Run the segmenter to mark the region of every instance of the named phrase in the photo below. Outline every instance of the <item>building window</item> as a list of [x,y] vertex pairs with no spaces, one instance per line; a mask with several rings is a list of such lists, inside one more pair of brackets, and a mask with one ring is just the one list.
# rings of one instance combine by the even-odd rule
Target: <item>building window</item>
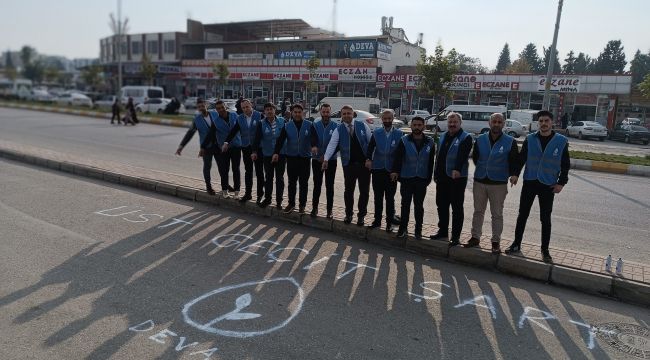
[[141,46],[141,42],[137,41],[132,41],[131,44],[131,49],[132,55],[140,55],[142,52]]
[[154,40],[152,41],[147,41],[147,53],[150,54],[158,54],[158,41]]
[[127,42],[125,41],[123,41],[119,44],[121,44],[120,53],[121,55],[126,56],[127,52]]
[[167,54],[175,54],[175,40],[165,40],[164,43],[164,53]]

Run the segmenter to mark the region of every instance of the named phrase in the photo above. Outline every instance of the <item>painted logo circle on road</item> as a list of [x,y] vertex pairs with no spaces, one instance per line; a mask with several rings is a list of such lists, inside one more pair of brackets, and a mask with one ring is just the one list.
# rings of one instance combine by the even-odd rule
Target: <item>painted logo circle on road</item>
[[608,345],[616,350],[641,359],[650,359],[650,329],[638,325],[621,323],[605,323],[597,326],[596,334],[598,338],[605,341]]
[[[185,304],[182,311],[184,321],[189,325],[203,331],[228,337],[245,338],[268,334],[284,327],[296,317],[300,311],[305,300],[303,290],[293,277],[282,277],[264,280],[254,281],[219,288],[202,295]],[[256,301],[256,299],[271,291],[267,290],[271,285],[283,295],[288,294],[287,286],[294,289],[297,303],[292,309],[288,309],[281,314],[273,316],[280,310],[275,308],[261,307],[261,301]],[[207,316],[203,314],[209,312],[216,306],[222,306],[225,304],[231,310]],[[263,290],[253,295],[255,288],[261,285],[265,286]],[[233,296],[232,292],[237,295],[233,305],[228,298]],[[191,311],[198,307],[203,307],[204,311]]]

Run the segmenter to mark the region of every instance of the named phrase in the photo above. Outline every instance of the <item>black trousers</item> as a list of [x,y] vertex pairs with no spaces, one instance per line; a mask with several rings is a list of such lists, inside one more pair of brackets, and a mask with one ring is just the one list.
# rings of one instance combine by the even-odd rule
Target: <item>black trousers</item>
[[538,181],[524,181],[521,193],[519,211],[516,224],[514,245],[520,245],[522,241],[528,217],[535,198],[537,195],[540,209],[541,233],[541,250],[548,250],[550,241],[551,227],[551,216],[554,199],[554,194],[551,187]]
[[363,163],[351,163],[346,166],[343,166],[344,176],[344,199],[346,216],[353,216],[354,198],[354,194],[357,180],[359,184],[358,215],[359,218],[365,217],[367,213],[367,206],[369,198],[370,176],[370,172]]
[[242,148],[242,153],[245,171],[245,194],[250,195],[252,194],[253,178],[253,168],[257,179],[257,198],[260,199],[263,197],[265,180],[264,179],[264,171],[263,160],[260,156],[255,162],[251,158],[252,149],[250,145]]
[[222,190],[229,190],[229,173],[230,167],[232,164],[233,180],[233,187],[235,191],[239,191],[241,186],[240,182],[241,180],[240,172],[241,154],[241,148],[237,147],[231,147],[225,152],[220,152],[217,156],[217,161],[221,182]]
[[312,204],[313,208],[318,209],[323,181],[323,176],[325,177],[325,181],[327,205],[327,212],[331,213],[333,209],[334,195],[334,185],[337,166],[337,160],[332,160],[328,161],[328,167],[326,171],[322,172],[322,162],[312,158],[312,167],[314,188],[313,191]]
[[295,205],[295,200],[297,187],[299,183],[299,205],[302,209],[306,206],[308,191],[308,182],[310,175],[310,166],[311,157],[287,156],[288,193],[288,199],[289,205]]
[[211,176],[212,160],[214,159],[218,166],[218,160],[217,155],[214,149],[207,149],[204,154],[203,159],[203,174],[206,185],[206,188],[211,188]]
[[401,179],[400,191],[402,200],[401,201],[401,220],[400,229],[406,229],[409,221],[411,203],[413,200],[414,205],[415,225],[416,231],[421,232],[422,228],[424,212],[424,201],[428,184],[426,179],[414,177],[415,178]]
[[277,163],[271,163],[272,157],[264,157],[263,161],[265,176],[265,188],[264,193],[266,199],[270,200],[273,193],[273,184],[274,176],[275,174],[276,186],[276,204],[281,205],[283,200],[284,190],[284,177],[286,162],[286,157],[281,154]]
[[114,119],[117,119],[118,125],[121,122],[120,113],[119,111],[113,111],[112,114],[111,123],[115,122],[114,121]]
[[386,222],[391,223],[395,215],[395,202],[394,198],[397,187],[397,182],[390,181],[390,173],[386,169],[382,170],[371,170],[372,178],[372,184],[374,195],[374,205],[375,207],[374,222],[380,222],[382,217],[384,198],[386,205]]
[[451,239],[459,240],[462,229],[464,218],[464,198],[467,182],[467,178],[452,179],[446,175],[442,175],[440,179],[438,179],[436,189],[436,202],[439,220],[438,224],[439,230],[441,234],[448,234],[449,222],[449,207],[451,206],[453,214]]

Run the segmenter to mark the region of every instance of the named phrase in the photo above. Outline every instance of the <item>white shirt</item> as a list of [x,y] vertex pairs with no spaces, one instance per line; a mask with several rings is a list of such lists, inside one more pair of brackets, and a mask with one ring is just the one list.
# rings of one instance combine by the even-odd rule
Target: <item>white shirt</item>
[[204,120],[209,128],[212,126],[212,122],[213,123],[211,118],[209,114],[207,116],[203,116]]
[[252,114],[251,116],[247,116],[245,115],[247,122],[247,126],[249,129],[251,124],[252,118]]
[[[339,128],[337,128],[333,133],[325,154],[324,159],[325,160],[329,161],[336,152],[339,144],[339,139],[341,135],[339,133]],[[365,135],[369,143],[372,133],[368,125],[365,122],[359,121],[358,122],[362,123],[365,128]],[[357,120],[351,121],[352,129],[354,129],[354,125]],[[344,135],[349,137],[350,133],[349,132]],[[347,130],[347,125],[345,126],[346,130]]]

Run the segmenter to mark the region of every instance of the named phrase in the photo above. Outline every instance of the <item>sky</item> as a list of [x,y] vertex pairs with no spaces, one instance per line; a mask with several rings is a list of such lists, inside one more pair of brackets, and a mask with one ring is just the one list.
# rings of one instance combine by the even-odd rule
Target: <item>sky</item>
[[[502,46],[508,41],[513,62],[528,42],[536,44],[541,57],[543,46],[549,46],[552,41],[558,1],[554,0],[358,0],[337,0],[336,30],[348,36],[380,35],[381,16],[394,16],[394,27],[403,28],[410,41],[414,42],[420,32],[424,34],[424,46],[430,53],[439,42],[447,50],[453,48],[469,56],[479,58],[484,66],[495,68]],[[70,58],[91,58],[99,56],[99,39],[110,35],[109,14],[117,12],[117,0],[60,0],[53,2],[42,0],[5,0],[0,6],[0,51],[18,50],[25,44],[31,45],[41,54],[60,55]],[[331,30],[333,26],[333,0],[275,0],[238,2],[206,0],[123,0],[123,13],[129,20],[130,33],[186,31],[186,19],[190,18],[206,23],[215,23],[272,19],[301,18],[313,26]],[[627,66],[638,48],[645,53],[650,52],[650,22],[646,19],[650,9],[650,0],[564,0],[558,43],[561,64],[569,51],[584,52],[594,58],[602,51],[608,40],[620,39],[625,49]]]

